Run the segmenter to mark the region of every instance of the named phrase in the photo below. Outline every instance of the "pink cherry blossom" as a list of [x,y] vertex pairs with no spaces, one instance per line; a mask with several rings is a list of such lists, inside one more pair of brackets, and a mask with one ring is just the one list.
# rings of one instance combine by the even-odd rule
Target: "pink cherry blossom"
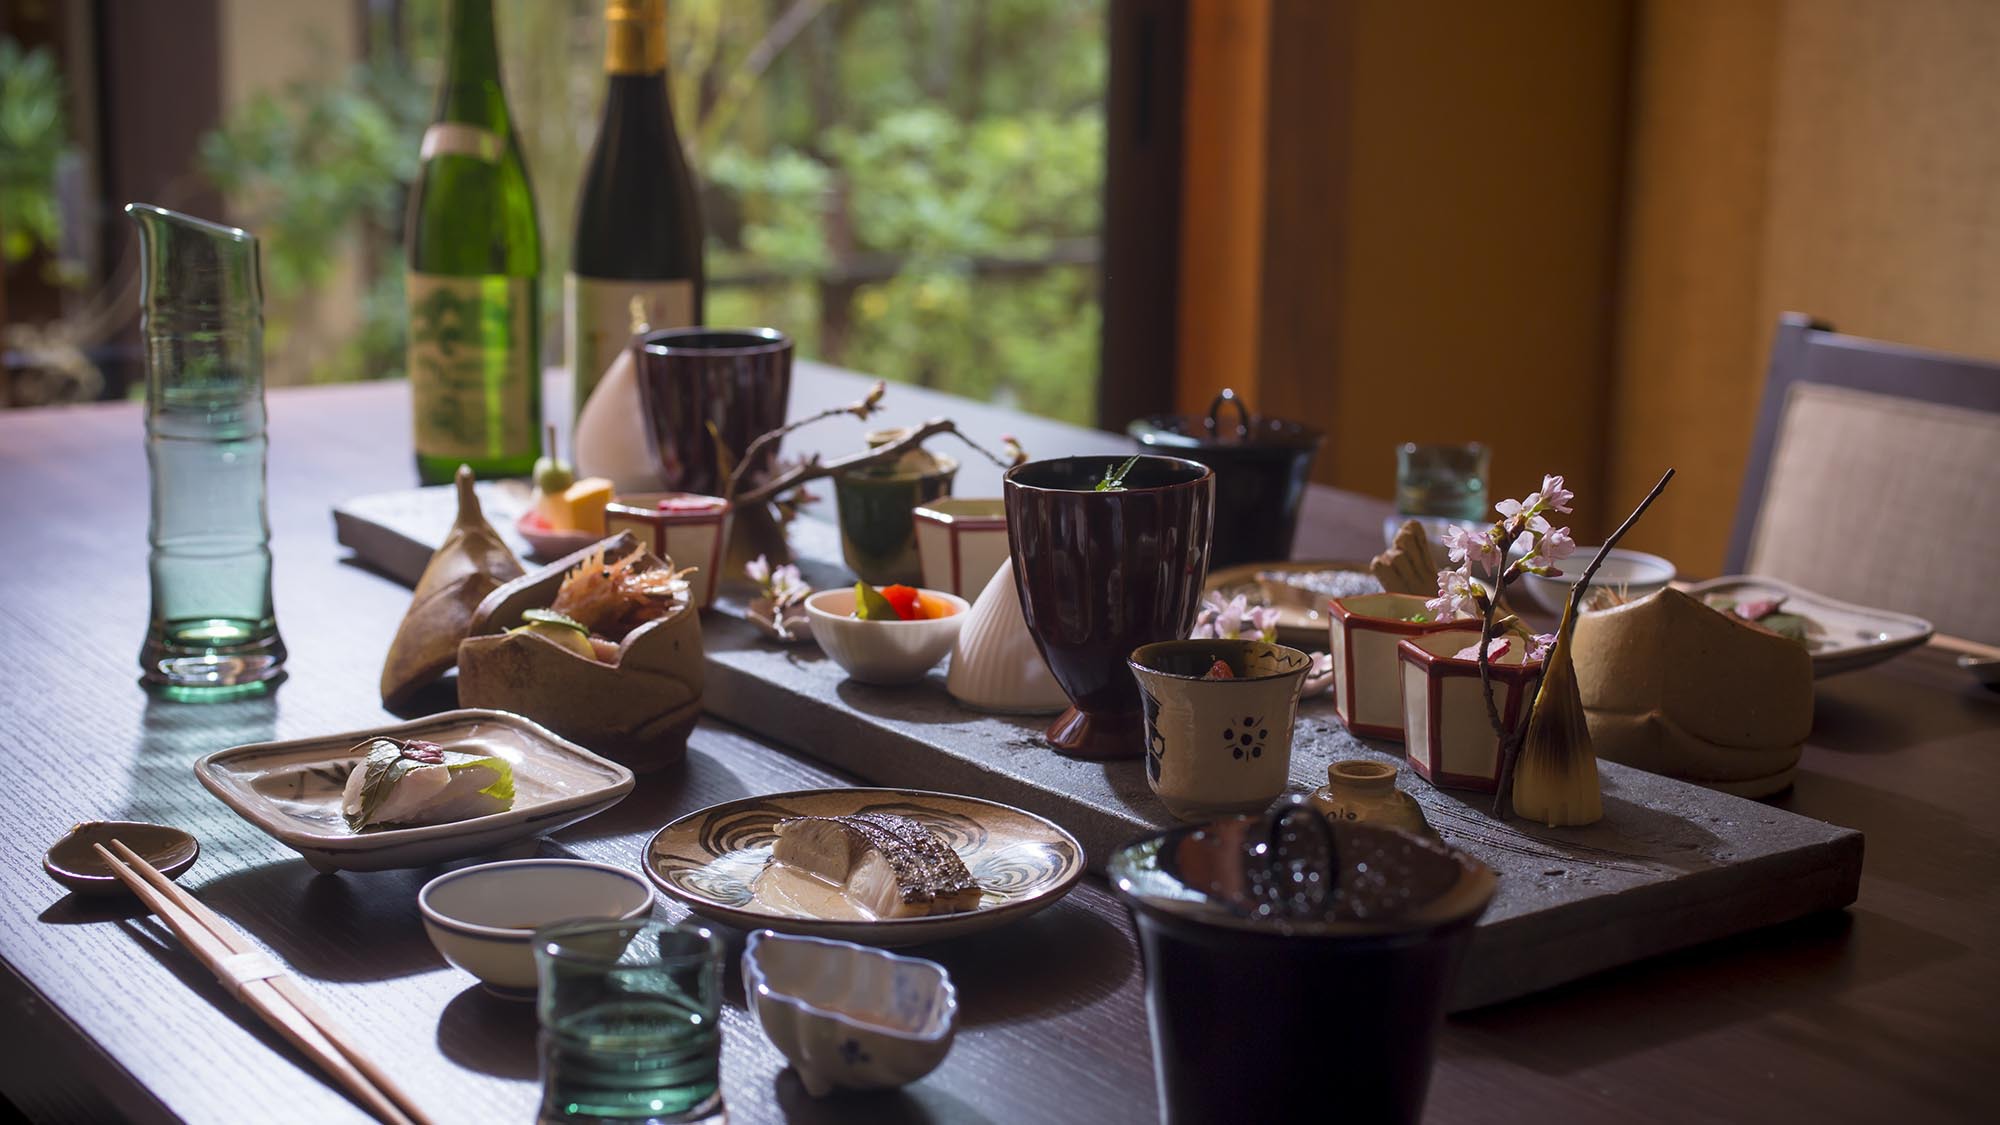
[[[1497,660],[1510,650],[1510,639],[1504,636],[1491,638],[1487,646],[1487,657],[1489,661]],[[1455,653],[1455,659],[1468,660],[1477,660],[1479,647],[1476,642]]]
[[1426,609],[1434,620],[1444,621],[1475,615],[1478,611],[1475,587],[1468,572],[1464,569],[1439,571],[1439,596],[1426,602]]
[[1255,631],[1258,639],[1266,643],[1275,643],[1279,612],[1274,606],[1259,606],[1250,609],[1247,616],[1251,626]]
[[760,554],[758,557],[746,563],[744,568],[746,577],[761,587],[767,586],[771,573],[771,568],[765,555]]
[[1555,634],[1537,634],[1532,637],[1532,643],[1526,658],[1530,662],[1545,660],[1557,638]]
[[1571,513],[1572,507],[1573,493],[1564,487],[1564,477],[1560,475],[1545,475],[1542,485],[1537,495],[1543,500],[1548,510],[1558,513]]
[[1455,524],[1447,526],[1444,532],[1444,540],[1452,562],[1462,564],[1472,560],[1488,574],[1497,570],[1501,562],[1501,554],[1490,527],[1476,532]]

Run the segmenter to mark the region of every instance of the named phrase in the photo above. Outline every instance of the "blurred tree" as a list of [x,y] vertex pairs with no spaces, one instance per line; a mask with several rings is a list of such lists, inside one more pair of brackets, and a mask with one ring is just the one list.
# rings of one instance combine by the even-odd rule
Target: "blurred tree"
[[[1098,344],[1097,261],[1104,146],[1105,0],[674,0],[668,13],[673,89],[682,138],[704,182],[711,323],[772,324],[794,333],[804,354],[894,378],[1015,404],[1041,414],[1092,422]],[[312,286],[339,237],[381,241],[364,329],[323,378],[395,373],[401,369],[400,206],[437,79],[443,0],[408,0],[385,7],[370,41],[388,46],[338,90],[300,86],[240,111],[211,143],[212,167],[226,188],[265,209],[273,291]],[[545,252],[545,338],[550,356],[560,355],[560,289],[578,185],[603,93],[601,0],[495,0],[506,80],[535,190]]]

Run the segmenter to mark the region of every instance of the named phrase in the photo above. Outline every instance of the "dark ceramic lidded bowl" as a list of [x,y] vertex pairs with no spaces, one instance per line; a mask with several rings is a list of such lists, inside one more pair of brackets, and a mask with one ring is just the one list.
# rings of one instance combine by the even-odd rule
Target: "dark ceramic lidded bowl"
[[1489,867],[1439,842],[1378,824],[1330,821],[1295,797],[1265,816],[1231,817],[1166,831],[1115,852],[1106,871],[1136,921],[1145,969],[1148,1011],[1164,1121],[1287,1121],[1309,1106],[1323,1107],[1320,1116],[1367,1122],[1416,1122],[1420,1117],[1450,988],[1473,928],[1494,894],[1497,878]]
[[[1143,751],[1139,692],[1126,661],[1140,645],[1185,637],[1193,624],[1207,574],[1214,501],[1213,473],[1201,463],[1143,455],[1137,457],[1085,456],[1031,462],[1007,471],[1004,486],[1013,573],[1029,632],[1072,705],[1046,731],[1058,751],[1087,758],[1138,757]],[[1131,459],[1121,490],[1096,492],[1096,484]]]
[[1290,559],[1300,506],[1314,458],[1323,440],[1323,433],[1300,423],[1253,415],[1231,389],[1224,389],[1211,404],[1206,417],[1152,416],[1133,421],[1127,431],[1147,452],[1190,459],[1210,466],[1216,474],[1216,509],[1212,568],[1223,568],[1243,563]]
[[[649,421],[648,430],[667,490],[723,496],[727,482],[722,479],[711,422],[734,456],[740,456],[753,440],[784,423],[788,407],[794,342],[786,334],[771,328],[732,329],[693,327],[648,332],[633,344],[640,401]],[[749,478],[768,469],[773,449]]]

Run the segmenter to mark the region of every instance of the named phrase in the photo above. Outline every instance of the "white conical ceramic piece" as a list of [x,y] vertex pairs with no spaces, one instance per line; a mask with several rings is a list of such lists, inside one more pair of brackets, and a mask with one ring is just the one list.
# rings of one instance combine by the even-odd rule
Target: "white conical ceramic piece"
[[1056,713],[1068,705],[1068,699],[1056,683],[1027,628],[1012,573],[1012,561],[1003,562],[970,609],[953,648],[946,688],[960,703],[982,710],[1018,714]]
[[639,394],[632,349],[620,351],[578,414],[571,444],[578,477],[608,477],[619,494],[665,489],[645,426],[649,424]]

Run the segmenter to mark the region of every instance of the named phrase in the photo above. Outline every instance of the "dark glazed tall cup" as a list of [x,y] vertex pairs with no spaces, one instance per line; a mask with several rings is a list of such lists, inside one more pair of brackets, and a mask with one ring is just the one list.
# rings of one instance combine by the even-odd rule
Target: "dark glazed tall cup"
[[[740,456],[752,440],[783,424],[787,413],[794,343],[788,335],[771,328],[732,329],[693,327],[651,331],[634,343],[639,397],[650,423],[647,430],[667,490],[720,496],[725,483],[720,469],[711,422],[734,457]],[[753,475],[768,469],[770,455]]]
[[[1417,1122],[1421,1117],[1439,1031],[1464,949],[1497,884],[1491,868],[1440,843],[1380,825],[1330,821],[1296,800],[1280,804],[1271,817],[1231,817],[1146,838],[1115,853],[1106,868],[1117,893],[1134,915],[1141,947],[1162,1120],[1173,1123],[1291,1120],[1301,1116],[1355,1122]],[[1336,886],[1338,891],[1315,902],[1297,901]],[[1299,850],[1321,856],[1300,863]]]
[[1206,576],[1213,520],[1214,478],[1209,468],[1188,460],[1143,455],[1135,458],[1121,490],[1095,491],[1095,485],[1129,458],[1113,456],[1084,456],[1032,462],[1007,471],[1004,488],[1013,572],[1028,630],[1072,705],[1046,730],[1048,739],[1059,752],[1094,759],[1136,757],[1144,752],[1138,690],[1125,662],[1139,645],[1185,637],[1194,622]]

